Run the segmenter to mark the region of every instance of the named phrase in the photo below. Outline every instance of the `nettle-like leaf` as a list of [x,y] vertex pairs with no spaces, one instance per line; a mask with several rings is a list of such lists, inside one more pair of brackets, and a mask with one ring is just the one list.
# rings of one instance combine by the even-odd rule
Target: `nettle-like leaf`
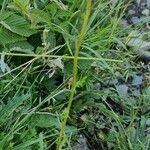
[[49,113],[44,113],[40,112],[38,113],[32,114],[31,119],[32,120],[30,120],[32,125],[35,126],[45,128],[51,127],[56,126],[54,127],[59,127],[59,121],[57,117],[56,116]]
[[19,41],[21,42],[17,42],[9,44],[7,46],[10,51],[20,52],[27,53],[33,53],[34,47],[31,45],[26,41]]
[[8,11],[5,11],[0,17],[0,22],[1,26],[2,26],[12,32],[25,37],[28,37],[36,32],[35,30],[31,28],[31,26],[27,20],[25,19],[21,16],[20,16]]
[[30,9],[30,0],[13,0],[13,2],[9,4],[8,3],[8,8],[9,8],[22,12],[24,14],[25,14],[29,13]]
[[8,30],[3,28],[1,29],[0,30],[0,44],[3,45],[4,45],[16,42],[21,41],[27,40],[26,39],[26,38],[11,32]]
[[[34,114],[33,113],[30,119],[30,122],[32,126],[43,128],[50,128],[54,127],[58,129],[59,127],[60,129],[60,123],[58,117],[59,116],[53,115],[55,114],[40,112],[38,112]],[[65,129],[65,132],[68,134],[76,134],[77,132],[77,128],[75,126],[71,126],[67,125]]]
[[38,23],[42,22],[47,23],[50,27],[51,25],[51,16],[47,13],[46,12],[39,9],[33,9],[31,12],[32,18],[34,18],[35,22]]

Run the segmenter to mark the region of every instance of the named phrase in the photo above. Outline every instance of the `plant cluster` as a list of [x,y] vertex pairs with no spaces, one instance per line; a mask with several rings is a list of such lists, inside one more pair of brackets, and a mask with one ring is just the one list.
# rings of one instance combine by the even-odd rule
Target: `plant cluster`
[[87,138],[90,149],[141,150],[148,150],[150,145],[149,132],[147,126],[150,126],[149,113],[149,107],[150,90],[149,85],[145,89],[142,94],[138,97],[129,94],[125,95],[116,90],[115,86],[105,86],[105,82],[123,77],[127,79],[130,73],[138,70],[139,65],[134,63],[133,51],[128,49],[124,43],[124,38],[128,33],[130,29],[127,30],[120,27],[120,21],[124,14],[127,5],[121,0],[117,3],[107,0],[15,0],[4,0],[0,2],[0,53],[1,57],[0,62],[0,150],[6,149],[10,149],[18,150],[22,149],[37,150],[55,149],[59,150],[64,149],[72,149],[77,141],[77,135],[83,135]]

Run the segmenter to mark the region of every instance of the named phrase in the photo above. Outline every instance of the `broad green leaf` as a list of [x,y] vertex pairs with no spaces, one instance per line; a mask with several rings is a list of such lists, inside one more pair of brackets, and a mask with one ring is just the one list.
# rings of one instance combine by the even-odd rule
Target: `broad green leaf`
[[30,0],[13,0],[13,3],[9,6],[12,7],[18,9],[16,10],[21,10],[23,13],[27,13],[30,9]]
[[44,22],[47,23],[50,27],[51,25],[51,16],[47,13],[44,11],[37,9],[33,9],[31,12],[32,17],[34,17],[36,23]]
[[10,12],[5,11],[1,16],[3,17],[0,17],[0,24],[7,29],[22,36],[28,37],[36,32],[35,30],[31,28],[31,26],[27,20],[23,18],[23,17]]
[[35,48],[26,41],[19,41],[21,42],[16,42],[8,45],[8,47],[9,51],[13,51],[27,53],[35,53],[33,51],[34,49]]
[[3,45],[4,45],[16,42],[25,40],[27,39],[23,37],[11,32],[8,30],[2,28],[0,31],[0,44]]
[[12,13],[14,12],[8,11],[6,12],[1,15],[0,16],[0,21],[2,21],[6,19],[10,16],[14,14]]
[[1,0],[0,1],[0,5],[2,5],[3,1]]
[[[33,126],[44,128],[52,128],[50,127],[60,128],[60,124],[58,118],[54,115],[49,113],[45,113],[39,112],[41,113],[36,113],[32,115],[30,121]],[[77,132],[77,128],[73,126],[66,126],[65,132],[69,134],[71,133],[75,133]]]
[[30,94],[25,94],[27,95],[18,96],[13,98],[12,100],[8,101],[8,104],[3,107],[1,111],[0,109],[0,123],[2,123],[6,122],[8,117],[11,115],[12,115],[12,114],[17,108],[19,106],[25,101],[29,99],[30,98]]
[[49,113],[44,113],[40,112],[42,113],[36,113],[31,116],[31,120],[30,121],[32,125],[43,128],[47,128],[55,126],[55,127],[59,127],[59,122],[57,117]]

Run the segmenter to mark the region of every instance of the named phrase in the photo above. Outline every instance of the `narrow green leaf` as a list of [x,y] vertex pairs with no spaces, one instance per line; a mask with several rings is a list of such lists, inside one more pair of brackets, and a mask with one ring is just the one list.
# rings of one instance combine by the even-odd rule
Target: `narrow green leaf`
[[31,146],[34,144],[39,143],[39,139],[31,139],[29,140],[14,147],[14,150],[22,150],[20,149],[24,150],[27,149],[31,149]]

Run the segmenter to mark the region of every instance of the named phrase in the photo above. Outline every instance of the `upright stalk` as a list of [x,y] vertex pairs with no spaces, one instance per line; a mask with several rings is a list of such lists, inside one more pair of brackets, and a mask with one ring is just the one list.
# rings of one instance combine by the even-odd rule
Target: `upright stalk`
[[67,108],[65,109],[62,120],[61,128],[59,136],[57,140],[57,148],[56,148],[57,150],[61,150],[63,145],[64,145],[65,141],[65,131],[66,125],[69,115],[70,111],[74,96],[76,88],[77,77],[78,71],[78,58],[81,45],[84,39],[84,38],[86,31],[87,26],[91,11],[92,0],[86,0],[86,8],[83,22],[81,30],[78,38],[75,43],[75,50],[73,64],[73,74],[72,85],[70,93],[70,95]]
[[0,14],[1,16],[6,7],[7,1],[8,0],[3,0],[2,7],[0,11]]

